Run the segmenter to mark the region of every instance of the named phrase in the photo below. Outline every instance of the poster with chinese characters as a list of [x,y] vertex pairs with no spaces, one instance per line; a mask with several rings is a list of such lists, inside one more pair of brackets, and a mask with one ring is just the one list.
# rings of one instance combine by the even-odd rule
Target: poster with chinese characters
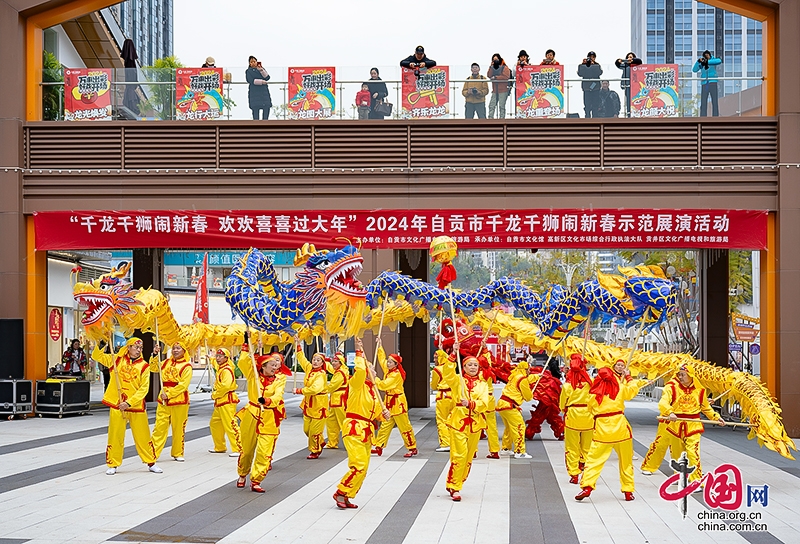
[[678,75],[678,64],[643,64],[631,66],[631,117],[675,117],[679,116]]
[[527,65],[518,68],[516,74],[516,118],[549,118],[561,116],[564,110],[564,97],[563,93],[564,77],[564,67],[560,65],[556,66],[551,65],[537,66]]
[[289,119],[316,119],[331,118],[336,112],[335,67],[289,67],[288,72],[288,92],[287,115]]
[[66,121],[86,121],[111,120],[112,116],[111,105],[111,69],[103,68],[64,69],[64,82],[65,92],[64,117]]
[[419,70],[417,75],[414,70],[402,68],[402,108],[401,115],[403,119],[434,118],[448,117],[449,113],[449,66],[438,66],[425,70]]
[[222,85],[223,79],[223,73],[222,68],[177,68],[176,73],[176,120],[208,120],[221,118],[224,106]]

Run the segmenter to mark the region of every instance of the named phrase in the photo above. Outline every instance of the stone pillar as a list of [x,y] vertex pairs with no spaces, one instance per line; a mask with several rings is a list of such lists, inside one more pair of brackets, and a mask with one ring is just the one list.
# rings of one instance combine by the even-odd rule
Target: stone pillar
[[[163,249],[133,249],[133,266],[132,283],[135,288],[151,288],[161,291],[163,274]],[[138,330],[134,334],[143,339],[143,355],[147,361],[152,351],[155,339],[154,334],[142,332]],[[159,392],[158,386],[160,382],[155,374],[150,375],[150,388],[146,400],[154,403]]]
[[[410,328],[399,324],[399,352],[403,359],[403,366],[406,371],[405,391],[410,407],[428,407],[430,403],[430,364],[431,358],[429,324],[417,319]],[[401,273],[423,281],[428,281],[428,252],[424,250],[400,250],[396,252],[397,260],[397,265]]]
[[708,249],[700,251],[700,271],[701,306],[700,329],[699,334],[701,347],[700,358],[720,366],[728,367],[728,351],[729,259],[727,250],[718,250]]

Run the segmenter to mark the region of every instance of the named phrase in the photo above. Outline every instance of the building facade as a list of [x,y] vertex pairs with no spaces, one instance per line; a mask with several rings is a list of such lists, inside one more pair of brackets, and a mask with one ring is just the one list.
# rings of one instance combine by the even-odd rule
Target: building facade
[[152,66],[157,59],[173,55],[173,0],[127,0],[109,8],[125,36],[132,39],[136,48],[141,66]]

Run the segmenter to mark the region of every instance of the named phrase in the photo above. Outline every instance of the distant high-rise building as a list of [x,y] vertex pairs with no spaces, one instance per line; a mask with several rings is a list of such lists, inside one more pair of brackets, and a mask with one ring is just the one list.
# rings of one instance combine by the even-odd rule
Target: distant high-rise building
[[125,36],[132,39],[136,48],[140,65],[145,66],[153,65],[155,60],[173,55],[173,0],[127,0],[109,8],[117,21]]
[[[680,76],[683,80],[693,77],[691,70],[695,61],[707,50],[723,61],[718,70],[719,77],[762,77],[762,23],[694,0],[631,0],[631,26],[633,50],[647,63],[674,63],[680,65]],[[720,97],[762,84],[758,80],[742,81],[720,81]],[[699,82],[692,85],[682,85],[682,100],[690,99],[699,93]]]

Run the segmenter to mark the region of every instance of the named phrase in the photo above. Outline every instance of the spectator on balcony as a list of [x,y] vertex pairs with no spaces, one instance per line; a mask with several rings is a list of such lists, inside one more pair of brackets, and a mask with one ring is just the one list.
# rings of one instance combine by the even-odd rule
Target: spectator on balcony
[[423,46],[418,45],[415,50],[414,54],[400,61],[400,66],[406,68],[414,70],[414,73],[417,78],[428,69],[436,66],[436,61],[428,58],[425,53]]
[[603,80],[601,83],[601,88],[599,94],[599,104],[597,117],[606,118],[618,117],[621,109],[620,99],[617,93],[609,88],[609,81]]
[[362,84],[361,89],[356,95],[356,103],[358,114],[358,120],[365,120],[369,118],[370,110],[371,97],[369,89],[369,84],[366,82]]
[[493,81],[492,86],[492,94],[489,104],[489,118],[495,118],[495,111],[499,109],[498,118],[506,118],[506,104],[510,91],[513,86],[513,79],[514,75],[499,53],[495,53],[492,57],[492,63],[488,70],[487,75],[489,79]]
[[259,120],[259,112],[261,112],[261,119],[265,120],[269,119],[270,109],[272,105],[270,93],[267,83],[270,78],[269,74],[255,56],[249,56],[249,67],[246,71],[246,79],[249,85],[248,96],[249,106],[252,112],[253,120]]
[[486,119],[486,106],[485,101],[486,97],[489,93],[489,88],[486,77],[480,74],[480,66],[476,63],[472,63],[471,68],[471,75],[466,79],[470,80],[465,83],[462,90],[462,94],[465,99],[465,118],[472,119],[476,116],[480,119]]
[[692,69],[695,73],[699,72],[701,79],[701,93],[700,116],[707,116],[707,102],[710,95],[712,106],[712,116],[719,116],[717,78],[716,67],[722,63],[721,59],[714,57],[710,51],[706,50],[700,58],[695,63]]
[[388,91],[386,86],[379,76],[379,71],[377,67],[373,67],[370,71],[370,79],[367,83],[369,92],[371,96],[369,119],[384,119],[385,115],[375,109],[375,106],[383,101],[388,95]]
[[583,79],[582,86],[584,97],[584,109],[586,118],[598,117],[598,110],[600,98],[600,83],[599,79],[603,72],[599,64],[596,63],[596,55],[594,51],[590,51],[587,56],[578,67],[577,75]]
[[555,51],[552,49],[548,49],[546,52],[545,57],[539,65],[560,65],[560,63],[555,60]]
[[215,60],[213,57],[209,56],[205,61],[205,63],[200,67],[205,68],[215,68]]
[[622,76],[621,87],[625,93],[626,111],[626,117],[630,117],[631,95],[631,66],[642,64],[642,60],[636,56],[634,52],[629,52],[624,59],[616,59],[615,64],[618,68],[622,70]]
[[529,56],[526,51],[527,50],[521,49],[518,55],[517,67],[523,66],[530,65],[530,60]]

